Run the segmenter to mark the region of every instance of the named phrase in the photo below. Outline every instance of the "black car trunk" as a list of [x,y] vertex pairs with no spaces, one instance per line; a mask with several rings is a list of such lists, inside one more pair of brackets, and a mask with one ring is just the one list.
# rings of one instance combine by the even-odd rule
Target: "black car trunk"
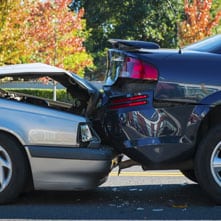
[[[128,75],[130,74],[125,71],[126,60],[131,57],[135,59],[139,57],[139,53],[135,53],[131,54],[130,52],[112,49],[108,51],[108,57],[106,77],[104,89],[105,89],[105,91],[110,93],[113,95],[121,95],[129,93],[137,93],[148,90],[153,90],[156,84],[156,81],[151,81],[153,80],[148,81],[141,78],[134,78]],[[127,66],[131,66],[134,64],[130,64]]]
[[136,50],[132,52],[127,50],[111,49],[108,52],[107,69],[105,82],[103,88],[102,104],[100,110],[97,111],[97,121],[92,121],[96,122],[94,126],[99,133],[103,142],[114,147],[118,152],[123,152],[123,143],[127,138],[121,126],[128,120],[128,113],[145,109],[153,102],[153,90],[155,89],[158,79],[158,73],[156,68],[151,64],[140,62],[140,52]]

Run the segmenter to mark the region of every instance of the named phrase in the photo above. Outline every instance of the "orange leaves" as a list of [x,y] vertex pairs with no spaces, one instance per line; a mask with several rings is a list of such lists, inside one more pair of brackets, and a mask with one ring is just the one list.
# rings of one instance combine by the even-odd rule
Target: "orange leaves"
[[212,34],[212,31],[214,27],[218,25],[221,18],[221,11],[218,12],[214,18],[211,14],[212,0],[194,0],[190,1],[188,0],[184,0],[184,9],[186,17],[185,21],[181,22],[179,29],[179,35],[181,40],[181,44],[184,45],[186,44],[195,42],[203,38]]
[[[42,62],[62,67],[66,67],[70,70],[75,71],[78,73],[83,74],[85,66],[92,66],[92,57],[86,53],[83,43],[88,34],[85,30],[84,11],[82,8],[79,12],[74,14],[68,10],[67,6],[70,2],[70,0],[59,0],[33,1],[23,0],[23,4],[18,5],[14,8],[10,10],[7,21],[4,26],[4,30],[0,34],[0,63],[7,63],[38,62]],[[10,48],[14,48],[15,54],[17,55],[16,59],[7,60],[8,57],[2,54],[8,51],[8,55],[12,55]],[[6,40],[11,43],[1,48],[1,44]],[[6,58],[1,62],[2,57]],[[79,56],[74,56],[76,54]]]
[[[27,19],[27,24],[26,35],[29,40],[29,45],[32,45],[34,53],[32,55],[32,59],[33,61],[37,58],[46,63],[53,64],[60,67],[64,67],[64,61],[71,55],[77,53],[85,53],[85,49],[83,45],[83,42],[86,36],[84,29],[84,23],[82,18],[84,14],[84,9],[80,10],[78,14],[74,14],[67,11],[68,0],[55,0],[54,3],[52,1],[40,2],[34,3],[30,8],[30,13]],[[85,67],[85,61],[79,62],[77,56],[76,59],[71,61],[71,62],[68,66],[69,69],[77,71],[82,70],[82,66]],[[80,66],[79,70],[76,70],[76,64],[73,63],[78,63]],[[89,63],[92,63],[91,57],[88,57]],[[33,40],[37,44],[32,44]]]

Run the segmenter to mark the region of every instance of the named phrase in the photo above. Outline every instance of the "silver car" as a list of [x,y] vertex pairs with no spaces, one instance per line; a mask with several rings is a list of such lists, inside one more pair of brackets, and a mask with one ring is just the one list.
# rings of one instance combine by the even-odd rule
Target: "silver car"
[[[0,178],[0,203],[4,203],[9,202],[16,198],[20,193],[31,187],[37,190],[85,190],[93,188],[103,183],[106,179],[111,169],[113,156],[111,148],[106,147],[102,147],[100,138],[92,127],[88,118],[95,108],[99,98],[99,93],[96,88],[76,75],[61,69],[47,65],[46,64],[25,64],[4,66],[0,67]],[[53,97],[44,98],[25,93],[39,87],[51,88],[54,92]],[[56,97],[56,91],[63,90],[65,101]]]

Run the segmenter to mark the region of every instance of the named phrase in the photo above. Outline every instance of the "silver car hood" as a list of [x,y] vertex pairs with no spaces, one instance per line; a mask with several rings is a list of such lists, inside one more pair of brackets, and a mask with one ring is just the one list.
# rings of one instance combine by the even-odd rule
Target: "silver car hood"
[[8,65],[0,67],[0,79],[7,77],[18,78],[22,78],[24,81],[30,79],[34,79],[38,80],[40,78],[45,77],[49,77],[53,81],[57,82],[67,89],[67,92],[71,94],[74,97],[78,98],[84,105],[85,110],[83,115],[88,117],[96,110],[98,101],[99,101],[100,95],[99,89],[98,89],[88,81],[82,78],[75,74],[60,68],[40,63],[31,63],[33,64],[28,64]]
[[46,75],[57,81],[65,86],[69,89],[71,89],[72,84],[74,86],[78,83],[79,87],[85,90],[90,94],[98,93],[98,90],[90,83],[84,79],[74,74],[63,69],[52,66],[46,64],[38,63],[32,63],[30,64],[25,64],[9,65],[1,66],[0,69],[0,79],[7,76],[9,77],[12,76],[32,77],[42,77]]

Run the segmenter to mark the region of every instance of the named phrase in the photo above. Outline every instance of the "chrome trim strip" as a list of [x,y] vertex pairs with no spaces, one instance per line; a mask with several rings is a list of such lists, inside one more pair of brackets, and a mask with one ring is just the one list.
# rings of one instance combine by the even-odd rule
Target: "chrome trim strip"
[[94,149],[90,148],[74,147],[55,147],[49,146],[51,147],[43,146],[27,146],[28,149],[30,153],[31,157],[40,158],[45,158],[64,159],[69,159],[88,160],[111,160],[112,158],[112,151],[109,149],[105,148],[98,148]]

